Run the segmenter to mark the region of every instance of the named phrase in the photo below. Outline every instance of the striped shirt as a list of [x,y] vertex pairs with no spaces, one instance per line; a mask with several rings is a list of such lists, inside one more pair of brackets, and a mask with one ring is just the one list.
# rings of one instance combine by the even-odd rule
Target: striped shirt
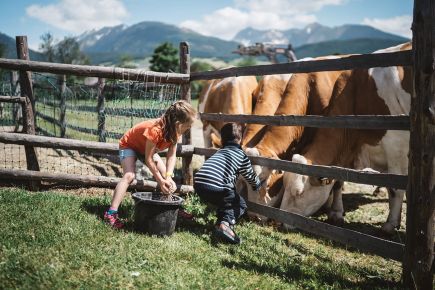
[[223,148],[219,150],[207,160],[195,175],[195,184],[204,184],[220,188],[235,189],[236,181],[239,175],[242,175],[247,182],[252,186],[253,190],[257,190],[260,186],[260,181],[258,177],[254,172],[250,161],[245,152],[241,149],[240,145],[234,142],[227,142]]

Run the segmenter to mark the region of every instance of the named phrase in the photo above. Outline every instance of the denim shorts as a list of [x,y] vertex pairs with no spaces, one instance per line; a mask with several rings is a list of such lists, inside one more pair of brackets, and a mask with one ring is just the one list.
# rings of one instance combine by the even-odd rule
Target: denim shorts
[[137,159],[137,155],[135,151],[131,149],[127,148],[122,148],[124,149],[119,149],[119,154],[120,162],[121,162],[127,157],[136,157]]

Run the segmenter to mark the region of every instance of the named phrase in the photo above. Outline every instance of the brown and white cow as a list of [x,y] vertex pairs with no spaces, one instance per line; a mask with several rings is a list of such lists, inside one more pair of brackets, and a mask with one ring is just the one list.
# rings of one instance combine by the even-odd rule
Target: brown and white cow
[[[251,114],[253,105],[253,93],[258,84],[255,76],[241,76],[239,77],[230,77],[222,79],[216,79],[207,82],[200,95],[198,110],[201,113],[212,113],[235,114]],[[224,123],[220,121],[209,121],[203,120],[203,131],[205,147],[212,147],[213,143],[212,140],[220,140],[220,130]]]
[[[407,175],[408,165],[409,132],[392,130],[365,130],[325,128],[317,130],[312,142],[302,150],[303,155],[295,154],[291,161],[304,164],[331,165],[357,169],[370,168],[377,171]],[[336,83],[327,116],[348,115],[390,115],[409,114],[410,110],[412,83],[412,72],[410,67],[393,66],[383,68],[359,69],[343,72]],[[313,214],[326,202],[334,182],[324,182],[316,178],[288,172],[284,174],[284,184],[285,190],[281,205],[281,209],[301,214],[307,216]],[[389,216],[382,229],[387,232],[392,232],[394,228],[399,227],[404,190],[389,190]],[[334,200],[329,218],[336,221],[343,221],[343,208],[341,190],[334,192]],[[388,52],[411,49],[411,45],[409,43],[376,52]]]
[[[292,75],[287,84],[285,92],[277,109],[274,115],[322,115],[324,110],[328,106],[335,82],[341,72],[315,72],[313,73],[302,73]],[[311,128],[307,128],[304,134],[304,128],[300,126],[267,126],[264,135],[261,139],[254,147],[246,149],[246,153],[251,156],[259,156],[271,158],[289,159],[293,153],[293,151],[300,142],[303,144],[313,135]],[[267,186],[261,189],[260,196],[249,187],[247,187],[249,200],[255,202],[272,206],[279,206],[283,192],[282,187],[282,173],[263,166],[254,165],[254,170],[262,181],[267,180]]]
[[[267,75],[262,77],[253,95],[256,100],[256,103],[252,114],[257,115],[274,115],[279,105],[285,91],[288,82],[292,75],[293,74],[281,74],[277,75]],[[242,147],[253,147],[261,139],[264,134],[266,127],[265,125],[257,124],[247,124],[243,134]]]

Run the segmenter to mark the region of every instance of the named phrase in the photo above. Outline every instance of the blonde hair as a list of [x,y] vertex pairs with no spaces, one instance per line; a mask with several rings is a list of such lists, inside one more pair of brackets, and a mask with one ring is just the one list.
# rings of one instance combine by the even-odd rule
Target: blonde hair
[[188,101],[180,100],[175,102],[167,109],[162,117],[163,125],[163,135],[166,140],[171,142],[174,144],[176,143],[178,138],[175,124],[177,121],[182,124],[193,121],[196,115],[196,111]]

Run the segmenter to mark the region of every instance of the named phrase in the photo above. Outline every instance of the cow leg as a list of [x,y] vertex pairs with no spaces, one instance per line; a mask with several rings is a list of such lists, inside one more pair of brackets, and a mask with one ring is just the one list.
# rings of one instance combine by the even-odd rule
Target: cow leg
[[[382,146],[385,146],[385,152],[387,156],[388,164],[388,173],[397,174],[407,175],[408,171],[408,159],[407,157],[409,145],[409,132],[403,131],[398,131],[393,134],[392,131],[388,131],[386,135],[393,136]],[[401,211],[403,199],[405,194],[405,190],[388,188],[389,204],[389,213],[387,221],[382,227],[383,231],[390,234],[394,232],[395,228],[399,228],[401,220]]]
[[401,216],[402,205],[403,199],[405,192],[404,190],[396,190],[390,189],[388,190],[389,200],[389,214],[387,220],[387,222],[382,226],[382,230],[387,233],[389,234],[393,233],[396,228],[400,228]]
[[344,224],[344,209],[342,199],[342,192],[344,184],[344,182],[342,181],[336,181],[332,189],[333,198],[332,203],[331,209],[328,213],[328,219],[327,221],[332,224],[340,226]]

